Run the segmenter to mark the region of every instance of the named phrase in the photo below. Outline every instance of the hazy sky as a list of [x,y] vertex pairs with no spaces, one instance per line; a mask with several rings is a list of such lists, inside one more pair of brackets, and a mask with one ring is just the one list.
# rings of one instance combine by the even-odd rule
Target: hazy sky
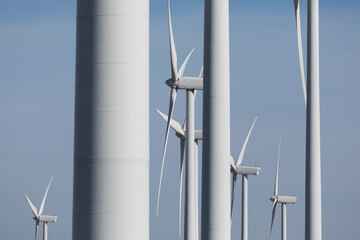
[[[34,234],[34,223],[31,212],[24,195],[25,191],[38,208],[50,177],[55,176],[45,206],[44,214],[57,214],[59,222],[49,225],[49,240],[71,239],[72,190],[75,63],[76,1],[22,0],[0,0],[0,211],[0,239],[32,239]],[[253,118],[258,117],[242,164],[252,166],[256,164],[261,168],[260,176],[249,176],[249,239],[268,239],[271,216],[271,203],[269,199],[273,192],[278,139],[282,132],[282,144],[279,175],[279,193],[298,196],[297,204],[288,206],[288,238],[295,240],[304,239],[305,132],[305,107],[302,93],[297,51],[295,20],[292,0],[270,1],[261,0],[257,1],[230,1],[231,111],[231,152],[236,160]],[[323,231],[323,239],[329,240],[346,239],[357,239],[360,234],[360,192],[358,172],[360,168],[360,96],[360,2],[356,0],[340,1],[320,1],[320,65]],[[167,154],[159,218],[155,218],[156,199],[165,130],[165,124],[156,112],[157,107],[164,112],[168,110],[169,89],[164,82],[170,75],[170,67],[167,22],[167,0],[152,0],[150,4],[150,129],[151,136],[150,175],[150,230],[152,240],[177,239],[178,231],[179,142],[171,131]],[[185,72],[186,75],[197,75],[202,65],[203,21],[203,1],[172,0],[173,30],[180,64],[191,49],[196,48]],[[232,231],[232,239],[240,239],[241,195],[240,180],[236,191]],[[173,117],[180,122],[184,120],[185,94],[179,92]],[[306,1],[301,1],[301,8],[303,41],[306,55]],[[201,91],[197,96],[196,128],[201,129],[202,97]],[[274,227],[273,239],[280,239],[280,212],[278,207]]]

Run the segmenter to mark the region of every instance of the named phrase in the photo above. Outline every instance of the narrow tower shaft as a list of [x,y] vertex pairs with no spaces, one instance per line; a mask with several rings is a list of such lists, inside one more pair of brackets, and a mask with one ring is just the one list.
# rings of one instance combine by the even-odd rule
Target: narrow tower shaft
[[199,193],[199,174],[198,176],[199,171],[198,162],[199,164],[198,153],[198,140],[195,140],[195,177],[195,185],[196,191],[195,189],[196,195],[195,194],[196,202],[196,211],[195,209],[196,217],[196,239],[199,239]]
[[197,219],[195,218],[197,217],[196,210],[197,210],[196,203],[196,173],[195,158],[194,125],[194,90],[187,90],[186,93],[186,177],[185,184],[186,182],[185,209],[185,213],[184,240],[197,240],[196,231],[197,224],[196,223]]
[[285,240],[287,239],[287,221],[286,204],[284,203],[282,203],[282,218],[281,216],[282,224],[281,229],[282,231],[281,236],[282,238],[280,239]]
[[242,174],[242,228],[241,226],[242,231],[242,235],[241,239],[244,240],[248,240],[248,177],[245,173],[243,176]]
[[229,74],[229,9],[228,0],[205,0],[204,53],[204,87],[203,100],[204,104],[203,109],[203,145],[202,178],[202,211],[201,238],[204,240],[230,240],[230,183],[229,179],[230,175],[229,167],[230,145],[230,91],[229,87],[230,83]]
[[319,4],[318,0],[308,0],[307,25],[307,99],[306,130],[306,167],[305,220],[305,240],[322,240],[321,201],[321,168],[320,145],[320,107],[319,84]]
[[149,0],[77,0],[77,7],[76,80],[75,105],[74,177],[73,200],[73,221],[72,236],[73,240],[111,240],[115,239],[138,240],[149,240],[149,84],[148,80],[149,66]]
[[48,238],[48,223],[47,222],[43,222],[43,240],[47,240]]

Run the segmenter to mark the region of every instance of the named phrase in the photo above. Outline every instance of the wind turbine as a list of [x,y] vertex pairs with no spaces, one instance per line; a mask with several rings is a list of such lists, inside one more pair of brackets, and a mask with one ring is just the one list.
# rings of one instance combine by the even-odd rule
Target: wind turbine
[[34,216],[33,218],[35,221],[35,240],[37,239],[37,237],[39,225],[40,222],[43,222],[43,240],[47,240],[48,238],[47,228],[48,222],[56,222],[57,218],[57,216],[54,216],[42,215],[48,191],[53,178],[52,176],[51,178],[45,193],[41,204],[38,212],[36,208],[34,205],[33,205],[26,193],[25,194],[27,200],[32,211]]
[[279,164],[280,152],[281,136],[279,142],[278,155],[276,173],[275,179],[274,194],[270,199],[273,203],[272,208],[272,215],[270,233],[270,240],[271,238],[272,230],[275,214],[276,208],[276,204],[281,202],[282,206],[282,240],[286,240],[287,239],[286,224],[286,204],[295,204],[297,198],[293,196],[279,196],[278,193],[278,178]]
[[[172,119],[171,119],[170,123],[170,127],[175,131],[175,135],[179,138],[180,142],[180,178],[179,199],[179,236],[180,238],[181,228],[181,211],[182,189],[183,167],[183,162],[185,146],[185,142],[186,136],[185,127],[181,127],[180,123]],[[203,139],[202,138],[202,130],[195,130],[195,153],[194,151],[195,159],[195,170],[196,178],[195,176],[196,184],[196,198],[199,194],[198,189],[198,153],[197,148],[198,150],[198,141]],[[168,122],[168,118],[165,114],[158,110],[157,111],[162,118],[163,118],[165,122]],[[198,213],[198,200],[196,200],[196,213]],[[198,224],[198,216],[196,216],[196,224]],[[198,226],[197,229],[198,231]]]
[[[202,78],[198,77],[183,77],[183,74],[189,59],[194,49],[189,54],[179,70],[177,70],[177,57],[171,22],[170,5],[170,1],[168,0],[168,9],[169,31],[170,47],[171,67],[172,77],[165,82],[171,89],[169,106],[168,119],[172,119],[172,116],[175,102],[178,89],[186,89],[186,130],[187,136],[185,141],[186,147],[186,176],[185,174],[186,182],[186,192],[187,192],[185,200],[185,240],[197,240],[198,236],[196,228],[196,204],[195,163],[194,154],[195,150],[194,141],[194,108],[195,90],[202,90]],[[163,172],[166,151],[169,131],[170,121],[168,121],[166,131],[163,156],[161,169],[157,203],[157,217],[158,214],[160,195]]]
[[[175,131],[175,135],[180,139],[180,191],[179,198],[180,196],[179,207],[179,238],[181,235],[181,210],[182,188],[183,166],[184,153],[186,140],[186,118],[182,128],[180,123],[172,119],[170,121],[170,127]],[[189,184],[191,185],[195,184],[195,223],[196,239],[198,236],[198,221],[199,223],[198,214],[198,193],[199,195],[198,188],[198,141],[202,139],[202,130],[194,130],[194,140],[195,144],[194,153],[194,160],[195,164],[194,169],[195,176],[191,179],[196,183]],[[164,119],[167,124],[168,122],[168,118],[165,114],[158,110],[157,111],[160,116]],[[199,75],[199,79],[202,76],[203,68],[202,68]],[[189,193],[188,188],[186,188],[186,197]],[[196,96],[196,90],[194,90],[194,99]],[[186,181],[192,181],[190,179]],[[188,153],[188,148],[187,151]]]
[[257,116],[254,120],[252,125],[249,131],[242,148],[236,163],[236,165],[233,158],[231,157],[230,165],[231,167],[231,172],[233,175],[232,188],[231,211],[231,215],[232,217],[234,198],[235,194],[235,190],[237,175],[242,175],[242,235],[241,240],[248,240],[248,175],[259,175],[260,169],[259,167],[240,166],[243,160],[244,155],[249,138],[255,123],[257,119]]

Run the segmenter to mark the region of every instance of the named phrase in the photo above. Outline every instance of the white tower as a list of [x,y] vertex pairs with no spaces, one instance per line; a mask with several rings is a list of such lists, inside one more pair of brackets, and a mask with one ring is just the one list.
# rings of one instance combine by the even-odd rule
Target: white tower
[[73,208],[73,240],[111,240],[115,239],[138,240],[149,240],[149,0],[77,0],[77,7],[76,80],[75,114],[74,169]]
[[228,0],[205,0],[205,18],[204,41],[204,76],[203,101],[204,105],[203,112],[203,136],[202,199],[202,211],[201,238],[204,240],[230,240],[230,174],[229,169],[230,143],[230,91],[229,87],[230,83],[229,68],[229,9]]
[[320,105],[319,82],[319,0],[308,0],[307,5],[307,78],[307,103],[306,126],[306,170],[305,215],[305,240],[322,240],[321,196],[321,167],[320,144]]

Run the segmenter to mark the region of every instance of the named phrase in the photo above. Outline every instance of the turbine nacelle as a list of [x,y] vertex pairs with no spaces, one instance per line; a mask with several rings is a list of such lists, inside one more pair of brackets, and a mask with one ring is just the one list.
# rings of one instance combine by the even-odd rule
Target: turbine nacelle
[[57,216],[42,215],[39,217],[33,217],[34,220],[38,222],[56,222],[57,218]]
[[181,89],[190,90],[203,90],[203,78],[199,77],[178,77],[175,82],[172,78],[171,78],[165,81],[166,85],[167,85],[171,88]]
[[252,167],[244,166],[240,166],[236,168],[235,172],[236,174],[247,175],[259,175],[260,169],[259,167]]
[[297,198],[293,196],[277,196],[277,201],[278,203],[291,204],[295,204],[296,202],[296,200]]
[[203,140],[203,137],[202,130],[195,130],[194,134],[195,138],[194,136],[195,140]]

